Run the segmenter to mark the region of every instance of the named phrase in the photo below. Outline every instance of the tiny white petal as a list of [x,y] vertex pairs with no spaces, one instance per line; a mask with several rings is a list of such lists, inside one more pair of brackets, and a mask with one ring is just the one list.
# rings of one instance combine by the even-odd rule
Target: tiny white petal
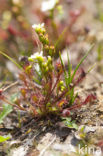
[[42,56],[43,58],[43,51],[39,52],[41,53],[37,52],[30,56],[30,58],[35,59],[39,56]]
[[34,28],[34,30],[37,26],[35,23],[33,26],[32,24],[32,28]]
[[42,22],[41,27],[44,27],[44,23],[43,24]]
[[14,5],[15,4],[19,4],[20,2],[20,0],[13,0]]
[[32,27],[33,29],[38,28],[44,28],[44,23],[40,23],[42,24],[33,24]]
[[41,10],[45,12],[46,11],[53,9],[58,1],[59,0],[47,0],[49,1],[45,1],[42,3]]

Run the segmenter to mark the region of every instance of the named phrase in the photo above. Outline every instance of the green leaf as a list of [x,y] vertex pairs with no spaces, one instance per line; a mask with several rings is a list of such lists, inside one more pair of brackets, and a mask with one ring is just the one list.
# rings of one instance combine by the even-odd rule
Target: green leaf
[[71,77],[72,65],[70,63],[69,55],[67,51],[68,64],[68,86],[71,82]]
[[71,82],[72,81],[78,69],[83,62],[91,51],[93,49],[94,45],[95,44],[93,44],[84,56],[80,61],[78,65],[76,67],[71,78]]
[[22,68],[16,61],[6,54],[4,52],[0,51],[0,55],[1,54],[7,58],[12,62],[20,69],[22,69]]
[[98,57],[97,55],[97,60],[100,61],[102,60],[102,52],[103,46],[101,42],[100,44],[99,42],[97,51]]
[[72,126],[74,129],[78,130],[78,125],[75,123],[73,123]]
[[0,114],[0,125],[2,123],[4,118],[13,110],[11,105],[9,105],[5,104],[4,106],[3,104],[3,110]]
[[103,13],[100,13],[99,16],[100,21],[103,22]]
[[78,130],[78,126],[73,119],[73,122],[72,119],[69,117],[64,117],[66,118],[62,118],[65,125],[70,128],[74,128],[74,129]]
[[70,91],[70,102],[68,103],[72,104],[74,101],[74,86]]
[[63,39],[66,32],[67,32],[68,28],[67,26],[65,29],[64,27],[64,29],[60,35],[59,36],[55,44],[55,50],[57,48]]
[[65,79],[66,81],[67,79],[67,75],[63,61],[61,55],[60,51],[59,53],[59,57],[60,57],[61,64],[63,68]]
[[5,136],[0,136],[0,143],[1,143],[10,139],[12,137],[9,135]]

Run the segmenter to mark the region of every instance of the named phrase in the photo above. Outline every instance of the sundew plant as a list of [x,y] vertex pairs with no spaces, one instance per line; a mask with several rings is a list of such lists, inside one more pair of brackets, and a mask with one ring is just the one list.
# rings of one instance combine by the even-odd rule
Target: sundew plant
[[59,61],[54,61],[55,52],[56,52],[54,45],[50,45],[48,35],[44,26],[44,24],[39,24],[37,25],[35,24],[32,26],[37,36],[38,52],[36,52],[32,55],[29,57],[23,57],[22,56],[20,64],[22,65],[17,64],[14,60],[8,57],[8,56],[1,52],[3,55],[7,57],[13,62],[20,68],[21,68],[19,75],[19,80],[18,80],[20,84],[18,95],[11,103],[9,100],[5,95],[3,89],[0,90],[0,100],[1,100],[19,109],[19,110],[26,111],[30,113],[34,116],[37,117],[46,116],[52,114],[65,117],[70,116],[72,110],[76,109],[86,104],[91,101],[96,99],[96,97],[92,94],[88,95],[84,101],[76,94],[75,93],[75,86],[77,86],[85,77],[87,73],[81,68],[78,75],[77,71],[82,63],[86,58],[93,47],[92,45],[91,47],[76,67],[74,71],[72,70],[72,66],[69,59],[69,55],[67,52],[68,62],[68,69],[66,70],[61,56],[61,52],[57,52],[59,53]]

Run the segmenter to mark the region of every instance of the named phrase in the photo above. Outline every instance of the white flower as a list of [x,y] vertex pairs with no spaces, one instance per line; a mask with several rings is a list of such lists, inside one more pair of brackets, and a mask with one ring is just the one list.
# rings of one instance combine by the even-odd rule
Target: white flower
[[18,4],[20,3],[20,0],[13,0],[13,3],[17,5]]
[[43,12],[53,9],[58,2],[60,0],[46,0],[48,1],[44,1],[42,4],[41,9]]
[[32,25],[33,30],[34,29],[38,28],[43,29],[44,27],[44,23],[40,24],[36,24]]
[[37,52],[30,56],[31,59],[36,59],[40,57],[43,58],[43,51],[39,52],[41,53]]

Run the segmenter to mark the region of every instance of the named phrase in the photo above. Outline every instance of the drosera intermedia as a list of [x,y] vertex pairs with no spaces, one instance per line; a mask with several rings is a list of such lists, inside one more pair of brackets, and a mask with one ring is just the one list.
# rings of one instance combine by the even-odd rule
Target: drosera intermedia
[[95,95],[92,94],[87,96],[85,100],[83,102],[80,97],[78,100],[77,92],[75,95],[75,87],[85,78],[87,74],[84,70],[85,69],[80,70],[81,74],[78,76],[77,72],[79,68],[82,63],[87,57],[91,50],[93,49],[94,45],[92,45],[88,51],[77,65],[74,71],[73,72],[72,66],[69,59],[69,54],[67,54],[68,60],[68,68],[66,71],[61,55],[60,51],[59,53],[59,57],[60,61],[58,63],[58,60],[54,66],[54,57],[56,50],[55,51],[55,46],[51,45],[50,44],[47,32],[46,31],[44,24],[40,24],[38,25],[33,25],[33,29],[37,34],[40,41],[41,47],[41,51],[35,53],[29,57],[26,57],[22,58],[19,67],[18,64],[13,59],[8,57],[5,53],[1,52],[4,56],[11,60],[16,65],[20,68],[20,71],[18,80],[20,84],[19,91],[19,93],[16,99],[11,103],[7,97],[2,92],[0,96],[0,100],[1,100],[8,103],[17,108],[23,111],[27,111],[35,117],[47,116],[51,114],[54,114],[61,117],[62,116],[66,117],[71,115],[71,111],[80,107],[86,104],[91,101],[96,99]]

